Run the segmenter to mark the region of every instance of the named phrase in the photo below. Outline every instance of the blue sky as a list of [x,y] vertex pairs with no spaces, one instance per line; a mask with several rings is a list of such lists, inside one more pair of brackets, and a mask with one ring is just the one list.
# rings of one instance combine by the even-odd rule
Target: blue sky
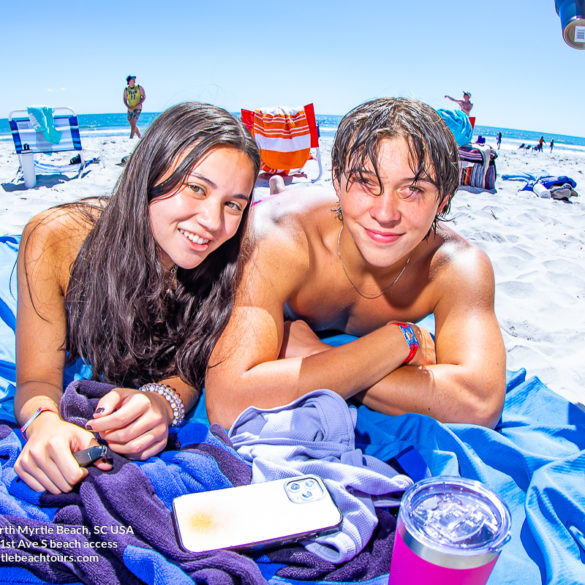
[[572,49],[564,43],[553,0],[424,0],[399,2],[395,0],[247,0],[143,0],[136,2],[69,0],[3,0],[0,42],[2,88],[0,92],[0,117],[31,104],[68,105],[81,114],[125,111],[121,100],[126,75],[133,73],[148,92],[144,111],[160,111],[183,100],[206,100],[236,112],[241,107],[314,103],[318,114],[342,114],[367,99],[388,95],[416,97],[436,107],[454,107],[443,95],[460,96],[463,89],[471,92],[477,124],[585,136],[585,52]]

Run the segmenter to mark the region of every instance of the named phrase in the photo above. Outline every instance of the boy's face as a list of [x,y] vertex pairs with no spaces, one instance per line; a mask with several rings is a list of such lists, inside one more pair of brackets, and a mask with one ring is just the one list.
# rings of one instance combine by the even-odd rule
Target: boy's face
[[428,233],[436,216],[447,202],[438,202],[438,189],[424,176],[415,183],[407,141],[401,137],[382,139],[379,146],[378,167],[381,183],[377,179],[371,161],[366,164],[363,180],[358,177],[350,184],[343,178],[340,184],[336,179],[334,183],[342,208],[344,227],[350,234],[359,252],[367,263],[378,268],[389,267],[407,257]]

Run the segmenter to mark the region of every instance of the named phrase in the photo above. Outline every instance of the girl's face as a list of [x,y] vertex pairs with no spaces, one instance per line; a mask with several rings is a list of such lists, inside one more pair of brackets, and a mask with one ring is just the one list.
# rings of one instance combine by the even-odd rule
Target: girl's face
[[[237,232],[244,210],[249,203],[254,185],[254,165],[246,154],[234,147],[218,147],[207,152],[193,167],[183,183],[175,190],[167,195],[152,200],[149,207],[150,224],[153,235],[161,250],[161,262],[167,269],[175,265],[185,269],[193,269]],[[177,158],[162,178],[161,183],[169,177],[185,155]]]

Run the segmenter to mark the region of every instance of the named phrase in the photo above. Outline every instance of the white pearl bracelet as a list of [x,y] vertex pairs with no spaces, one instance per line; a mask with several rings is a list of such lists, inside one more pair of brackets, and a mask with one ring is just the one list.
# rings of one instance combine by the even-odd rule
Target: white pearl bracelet
[[137,389],[143,392],[154,392],[159,394],[168,401],[172,409],[174,416],[170,426],[178,426],[183,422],[185,413],[184,405],[182,400],[178,393],[174,389],[167,385],[154,383],[148,383]]

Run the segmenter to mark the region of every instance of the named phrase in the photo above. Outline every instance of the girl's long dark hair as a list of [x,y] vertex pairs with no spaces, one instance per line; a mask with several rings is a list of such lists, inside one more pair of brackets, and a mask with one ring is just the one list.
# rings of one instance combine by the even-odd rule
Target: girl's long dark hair
[[[71,361],[80,357],[91,365],[95,378],[120,386],[134,387],[176,375],[197,389],[202,389],[210,354],[230,315],[238,273],[238,258],[246,229],[249,205],[245,210],[237,233],[193,270],[177,270],[177,286],[172,288],[158,259],[159,249],[151,233],[148,204],[157,197],[167,196],[181,185],[195,163],[211,149],[224,146],[235,148],[248,155],[257,174],[260,160],[255,142],[245,127],[225,110],[208,104],[184,103],[171,108],[157,117],[131,156],[113,194],[85,240],[73,265],[65,300],[68,322],[67,352]],[[177,157],[186,153],[185,157],[170,176],[157,185]]]

